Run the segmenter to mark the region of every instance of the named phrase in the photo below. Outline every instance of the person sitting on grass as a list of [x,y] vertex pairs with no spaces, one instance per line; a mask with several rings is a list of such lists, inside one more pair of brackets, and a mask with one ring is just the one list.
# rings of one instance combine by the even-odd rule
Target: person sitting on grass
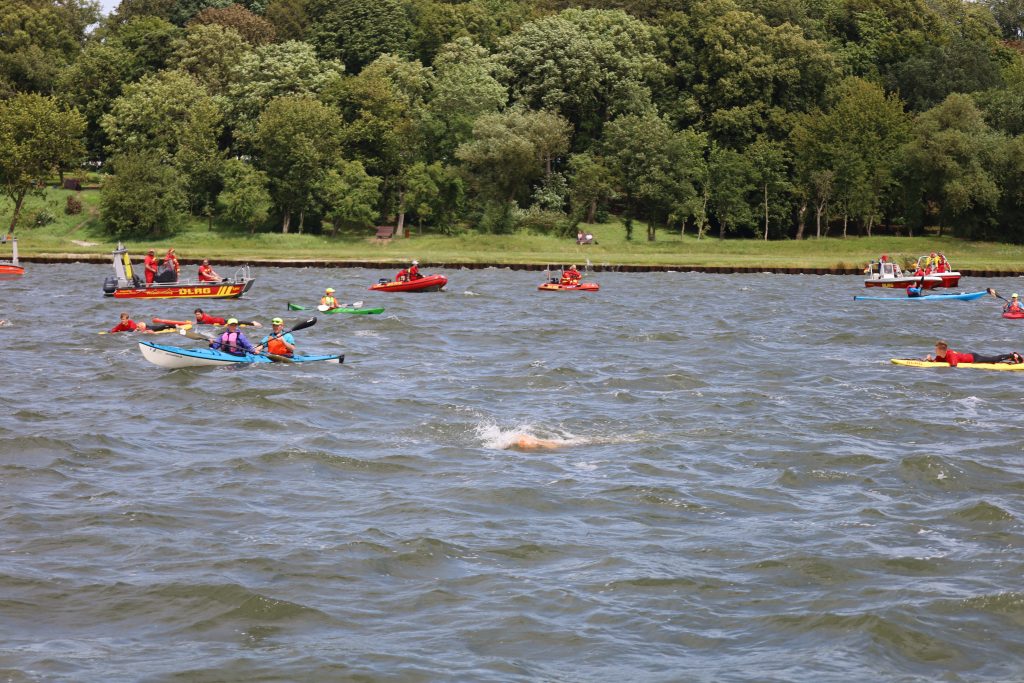
[[984,363],[1019,363],[1024,362],[1024,358],[1017,351],[1007,354],[988,356],[965,352],[957,352],[951,349],[945,341],[937,341],[935,345],[935,353],[934,357],[930,354],[926,356],[925,360],[931,362],[947,362],[951,367],[955,367],[959,364]]

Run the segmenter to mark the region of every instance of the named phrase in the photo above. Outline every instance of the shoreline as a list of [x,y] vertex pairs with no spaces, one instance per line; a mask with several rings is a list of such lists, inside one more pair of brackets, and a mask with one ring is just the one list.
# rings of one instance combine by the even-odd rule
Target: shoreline
[[[821,275],[862,275],[864,269],[844,266],[824,267],[742,266],[718,266],[671,264],[625,264],[591,263],[590,270],[594,272],[692,272],[718,274],[751,274],[755,273]],[[217,266],[239,266],[297,268],[366,268],[399,269],[409,265],[407,260],[277,259],[217,259]],[[464,263],[452,262],[435,262],[422,260],[424,266],[433,269],[458,269],[473,270],[491,268],[504,268],[512,270],[543,271],[551,268],[551,264],[495,262]],[[29,256],[21,256],[19,260],[25,263],[58,264],[81,263],[108,264],[112,261],[110,255],[86,254],[44,254]],[[1024,271],[962,268],[958,271],[965,277],[1024,277]],[[181,265],[198,265],[202,259],[180,258]]]

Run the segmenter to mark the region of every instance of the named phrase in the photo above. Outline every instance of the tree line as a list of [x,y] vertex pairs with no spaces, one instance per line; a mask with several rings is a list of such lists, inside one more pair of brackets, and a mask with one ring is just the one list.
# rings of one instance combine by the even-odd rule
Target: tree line
[[88,161],[112,172],[102,190],[102,216],[114,234],[159,237],[185,215],[217,217],[243,229],[328,232],[386,222],[444,232],[465,226],[496,233],[525,229],[572,234],[578,223],[621,213],[629,236],[638,222],[653,241],[657,229],[775,239],[893,230],[906,235],[930,225],[967,238],[1024,241],[1024,6],[1021,0],[817,0],[585,0],[567,7],[559,0],[241,0],[125,0],[107,17],[90,0],[21,0],[0,3],[0,180],[14,205],[13,228],[26,195],[47,175]]

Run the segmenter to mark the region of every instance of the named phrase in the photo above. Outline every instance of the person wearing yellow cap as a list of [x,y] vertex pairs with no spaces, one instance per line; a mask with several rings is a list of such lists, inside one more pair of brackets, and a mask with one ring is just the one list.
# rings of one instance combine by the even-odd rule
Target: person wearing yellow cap
[[328,310],[342,307],[338,300],[334,295],[335,289],[329,287],[325,289],[325,293],[320,302],[320,306],[326,306],[327,311]]
[[1004,313],[1024,313],[1024,305],[1021,304],[1018,293],[1014,293],[1011,295],[1011,299],[1004,307]]
[[262,353],[265,347],[267,352],[271,354],[290,357],[293,356],[296,348],[295,341],[291,333],[287,333],[283,331],[284,321],[280,318],[274,318],[272,321],[272,332],[265,337],[255,348],[255,353]]
[[227,329],[218,336],[217,338],[210,342],[210,348],[223,351],[235,355],[242,356],[248,353],[256,353],[255,349],[238,327],[239,324],[237,318],[229,318],[227,321]]

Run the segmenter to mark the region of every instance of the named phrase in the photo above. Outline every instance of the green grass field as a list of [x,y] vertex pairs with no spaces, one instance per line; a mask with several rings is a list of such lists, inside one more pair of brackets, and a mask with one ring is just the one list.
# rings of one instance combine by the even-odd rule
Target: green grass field
[[[468,232],[454,236],[428,234],[382,242],[374,239],[372,229],[335,236],[262,233],[251,236],[214,221],[212,231],[204,218],[192,218],[180,226],[172,238],[156,241],[133,241],[126,244],[132,254],[140,258],[146,249],[175,247],[179,257],[241,260],[280,259],[347,261],[401,261],[416,258],[425,263],[584,264],[588,258],[595,265],[734,266],[776,268],[858,268],[883,252],[902,264],[930,251],[943,251],[955,267],[1011,271],[1024,269],[1024,245],[966,241],[947,237],[855,237],[773,241],[702,238],[659,230],[656,242],[647,242],[643,223],[635,227],[633,241],[626,241],[624,227],[618,222],[586,226],[599,243],[580,247],[571,239],[524,233],[501,236]],[[29,197],[17,233],[20,253],[25,256],[108,254],[117,243],[105,230],[99,216],[99,191],[76,192],[50,189],[44,198]],[[77,194],[83,202],[83,213],[70,216],[63,213],[68,194]],[[30,218],[43,208],[56,220],[45,227],[32,227]],[[9,200],[0,200],[0,216],[9,222],[12,206]]]

